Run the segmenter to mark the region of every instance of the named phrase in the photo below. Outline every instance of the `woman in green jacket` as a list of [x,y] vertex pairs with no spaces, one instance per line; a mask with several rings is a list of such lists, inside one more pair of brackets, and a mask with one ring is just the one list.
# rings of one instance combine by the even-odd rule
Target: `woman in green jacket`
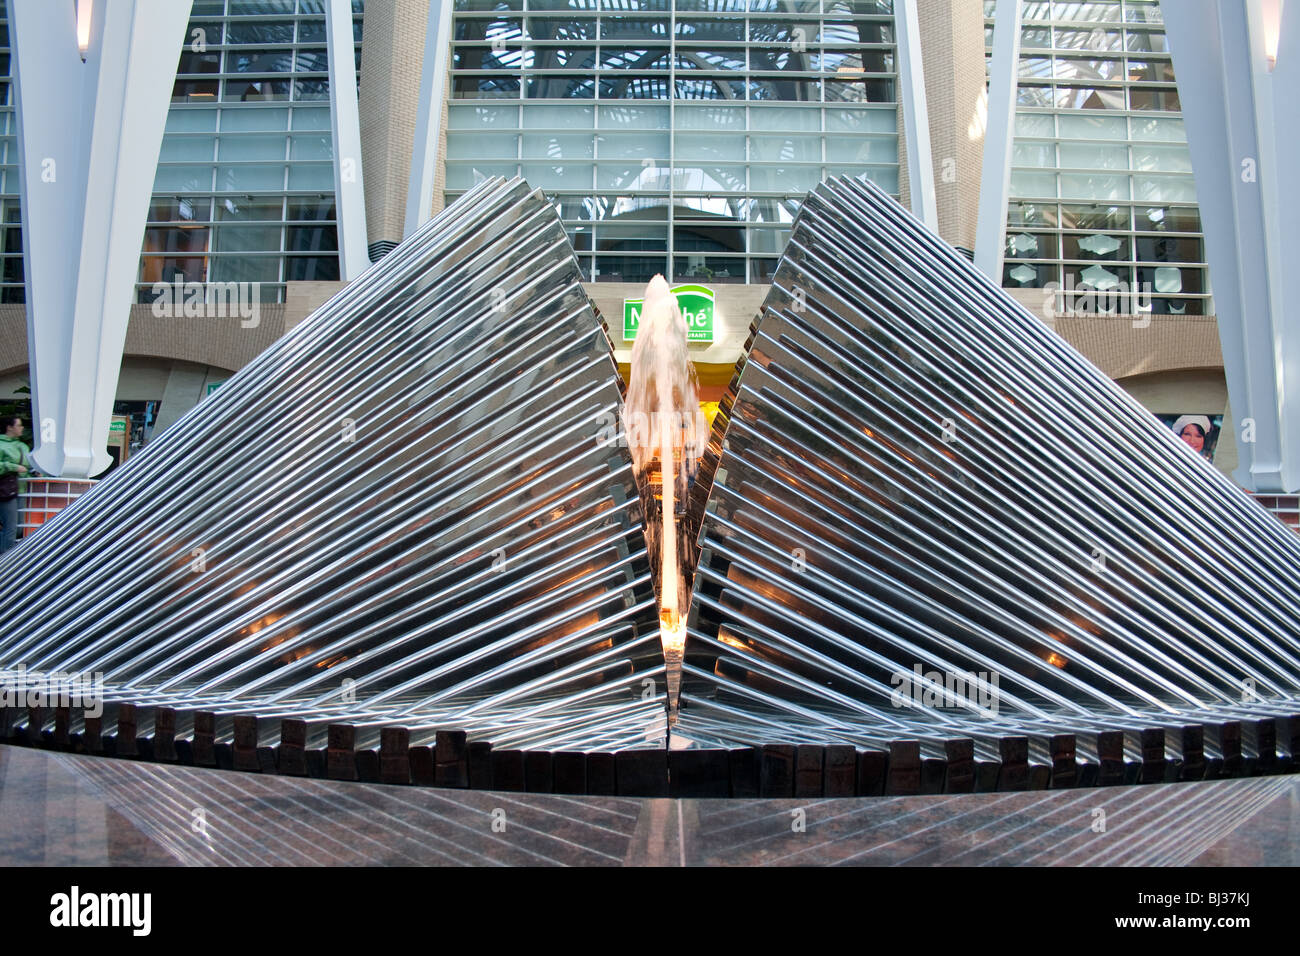
[[24,431],[21,416],[11,416],[3,421],[4,433],[0,437],[0,554],[15,546],[17,537],[18,506],[17,479],[27,474],[27,446],[19,440]]

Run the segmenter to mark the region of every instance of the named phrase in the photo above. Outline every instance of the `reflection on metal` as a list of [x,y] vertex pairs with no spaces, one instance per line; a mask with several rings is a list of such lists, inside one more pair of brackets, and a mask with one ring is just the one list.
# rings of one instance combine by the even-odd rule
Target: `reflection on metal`
[[355,724],[358,746],[372,746],[382,724],[412,728],[412,744],[450,726],[513,748],[604,749],[661,744],[666,731],[664,666],[637,486],[628,452],[606,440],[620,409],[620,386],[608,338],[581,289],[578,269],[557,215],[541,193],[499,178],[482,184],[434,219],[0,563],[1,668],[104,674],[107,700],[216,711],[219,736],[231,713],[257,713],[271,733],[285,716],[308,720],[310,740],[319,740],[325,723]]
[[1136,402],[874,185],[850,178],[821,184],[803,205],[738,379],[724,405],[692,499],[702,524],[682,683],[681,712],[674,732],[697,744],[848,743],[884,749],[901,738],[921,742],[921,757],[942,756],[953,738],[974,741],[974,760],[995,759],[1010,737],[1028,738],[1029,756],[1049,754],[1056,735],[1079,734],[1077,754],[1095,760],[1110,740],[1120,765],[1140,747],[1160,750],[1136,755],[1152,774],[1170,772],[1165,757],[1200,759],[1194,724],[1203,730],[1205,759],[1232,760],[1235,722],[1263,765],[1275,759],[1270,734],[1285,738],[1288,753],[1300,734],[1300,539],[1194,454]]

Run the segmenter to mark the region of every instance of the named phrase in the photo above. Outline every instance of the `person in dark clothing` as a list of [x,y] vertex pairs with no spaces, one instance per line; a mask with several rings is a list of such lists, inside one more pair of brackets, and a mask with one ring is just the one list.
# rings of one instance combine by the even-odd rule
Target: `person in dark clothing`
[[24,430],[22,418],[16,415],[4,420],[4,433],[0,437],[0,554],[16,546],[18,514],[18,479],[28,473],[28,448],[20,439]]

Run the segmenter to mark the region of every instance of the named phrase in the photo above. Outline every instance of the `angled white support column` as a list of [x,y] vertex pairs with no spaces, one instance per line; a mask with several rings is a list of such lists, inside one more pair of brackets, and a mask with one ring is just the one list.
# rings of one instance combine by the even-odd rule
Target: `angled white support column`
[[998,0],[995,15],[993,50],[989,68],[988,95],[988,118],[985,136],[974,263],[995,282],[1001,285],[1005,248],[1005,234],[1014,138],[1022,15],[1022,0]]
[[361,147],[353,18],[351,0],[327,0],[326,21],[329,68],[331,127],[333,140],[336,214],[341,278],[346,282],[355,279],[371,265],[368,253]]
[[1300,87],[1300,4],[1265,0],[1221,3],[1210,0],[1183,0],[1162,5],[1192,160],[1231,407],[1240,462],[1233,479],[1259,493],[1290,493],[1300,490],[1300,307],[1286,290],[1300,265],[1300,241],[1294,225],[1300,217],[1300,186],[1293,171],[1300,144],[1300,115],[1294,102]]
[[446,94],[452,22],[452,0],[430,0],[420,84],[420,93],[413,144],[403,237],[410,235],[432,216],[433,196],[443,104]]
[[191,0],[97,0],[90,7],[90,30],[84,54],[78,48],[77,3],[42,0],[10,0],[13,76],[16,90],[29,359],[34,410],[35,462],[42,471],[57,476],[86,477],[102,471],[110,462],[106,445],[150,198],[179,54],[191,6]]
[[931,230],[938,232],[938,215],[917,6],[917,0],[895,0],[895,33],[900,101],[903,113],[907,163],[912,212]]

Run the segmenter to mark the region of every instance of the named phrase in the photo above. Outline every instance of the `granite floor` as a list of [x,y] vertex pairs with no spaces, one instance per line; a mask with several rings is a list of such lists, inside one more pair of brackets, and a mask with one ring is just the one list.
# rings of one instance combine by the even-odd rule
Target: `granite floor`
[[1118,866],[1215,865],[1300,865],[1300,776],[1083,790],[914,797],[799,800],[685,800],[577,797],[403,788],[168,766],[0,746],[0,865],[586,865],[1011,865]]

